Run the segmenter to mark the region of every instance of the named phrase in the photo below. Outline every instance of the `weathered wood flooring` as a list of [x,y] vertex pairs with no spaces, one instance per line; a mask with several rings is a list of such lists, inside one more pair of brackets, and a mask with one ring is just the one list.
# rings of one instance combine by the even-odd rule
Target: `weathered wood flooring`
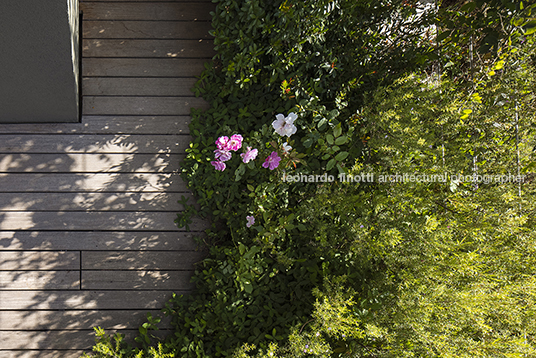
[[93,325],[133,335],[148,311],[156,314],[173,292],[186,293],[192,288],[189,282],[194,263],[202,257],[191,237],[203,228],[202,222],[191,225],[192,233],[177,229],[174,223],[181,195],[189,195],[178,175],[178,164],[189,141],[188,126],[190,108],[207,106],[189,91],[204,65],[213,55],[209,13],[214,7],[210,1],[80,1],[83,14],[83,117],[80,124],[24,124],[0,126],[0,358],[76,358],[94,342]]

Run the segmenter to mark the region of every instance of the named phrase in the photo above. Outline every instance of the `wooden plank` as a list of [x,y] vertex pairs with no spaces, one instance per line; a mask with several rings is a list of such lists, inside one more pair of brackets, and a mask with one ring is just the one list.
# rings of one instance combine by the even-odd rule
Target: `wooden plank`
[[[56,310],[89,309],[101,310],[110,309],[126,310],[133,309],[139,310],[154,309],[162,309],[167,301],[171,298],[173,291],[129,291],[125,290],[113,291],[65,291],[0,291],[0,297],[2,304],[2,310]],[[175,291],[177,295],[184,294],[188,294],[189,291]]]
[[211,60],[196,59],[166,58],[84,58],[82,62],[82,74],[84,77],[93,76],[113,76],[136,77],[182,77],[199,76],[204,69],[204,63]]
[[[80,271],[0,271],[0,290],[39,290],[43,289],[60,290],[79,290],[80,286]],[[0,292],[0,298],[2,295]]]
[[116,96],[120,95],[125,96],[194,96],[191,90],[198,79],[192,78],[117,78],[95,77],[88,77],[83,79],[83,94],[86,96]]
[[135,172],[144,173],[170,173],[177,172],[179,168],[179,162],[186,156],[181,154],[136,154],[132,153],[112,154],[96,154],[92,153],[84,154],[75,153],[69,154],[0,154],[0,173],[46,172],[47,173],[116,173],[131,173]]
[[[2,332],[2,350],[11,349],[20,350],[24,349],[31,350],[35,349],[60,350],[82,350],[89,349],[93,346],[95,339],[95,335],[93,330],[83,330],[79,331],[6,331]],[[138,335],[138,330],[119,330],[120,333],[125,335],[127,341],[132,341],[134,337]],[[153,335],[160,336],[164,336],[168,331],[156,331]],[[111,330],[106,333],[114,334],[115,330]]]
[[82,53],[83,57],[118,57],[123,58],[128,57],[171,58],[188,58],[211,59],[215,54],[213,40],[147,40],[127,39],[123,40],[117,39],[88,39],[82,41]]
[[212,21],[210,13],[216,6],[212,4],[202,3],[183,3],[165,2],[129,3],[107,2],[94,3],[88,2],[81,2],[80,9],[83,13],[84,20],[149,20],[194,21]]
[[92,116],[84,115],[81,123],[52,123],[44,125],[42,124],[2,124],[2,133],[6,134],[10,133],[15,134],[60,134],[64,133],[77,134],[188,134],[189,130],[188,125],[191,119],[189,115],[177,116]]
[[0,331],[13,330],[70,330],[91,329],[98,326],[104,329],[136,329],[142,324],[147,321],[147,313],[151,313],[152,317],[163,317],[162,322],[158,326],[161,328],[171,328],[170,317],[164,317],[160,310],[108,310],[104,311],[92,310],[67,310],[63,311],[45,310],[19,311],[4,311],[0,310]]
[[195,287],[190,281],[194,271],[152,271],[148,270],[138,271],[101,271],[85,270],[81,272],[82,282],[82,289],[87,290],[102,290],[111,289],[142,290],[191,290]]
[[148,39],[210,39],[214,38],[209,33],[212,27],[210,22],[189,22],[167,21],[84,21],[82,27],[84,39],[107,38],[107,39],[116,38],[127,39],[125,38]]
[[124,173],[92,173],[84,174],[29,173],[19,174],[15,173],[5,174],[0,174],[0,186],[3,192],[109,192],[117,193],[124,192],[187,192],[186,184],[182,180],[177,173],[151,173],[153,174],[141,173],[132,174]]
[[39,134],[0,134],[0,153],[98,153],[102,154],[115,153],[135,153],[140,154],[163,153],[177,154],[184,153],[184,150],[189,147],[191,137],[187,135],[127,135],[123,134],[107,135],[75,134],[51,134],[47,135]]
[[206,109],[209,105],[202,98],[190,97],[116,97],[84,96],[83,103],[83,111],[85,115],[188,115],[190,112],[190,108]]
[[194,264],[199,262],[204,258],[205,254],[200,251],[141,251],[137,252],[113,251],[91,251],[82,253],[82,270],[191,270],[194,266]]
[[[177,212],[113,212],[109,211],[103,212],[56,212],[8,211],[0,213],[0,230],[10,231],[17,230],[84,230],[98,230],[121,231],[125,230],[148,231],[154,231],[158,230],[167,231],[175,231],[184,230],[184,228],[178,229],[174,221],[177,217]],[[195,231],[200,231],[208,228],[206,223],[198,219],[194,219],[192,224],[188,227]]]
[[27,231],[0,231],[0,251],[27,250],[160,250],[198,250],[198,244],[194,241],[194,236],[202,236],[201,232],[193,232],[129,231]]
[[27,210],[40,211],[180,211],[184,210],[184,206],[178,203],[182,196],[190,198],[188,203],[194,203],[192,195],[185,193],[167,193],[163,192],[145,193],[142,192],[138,193],[0,193],[0,212],[7,211],[23,211]]
[[31,350],[4,350],[0,349],[0,356],[3,358],[80,358],[83,353],[90,353],[90,350],[53,350],[49,349]]
[[[210,3],[213,1],[211,0],[165,0],[168,2],[176,2],[195,3]],[[162,2],[162,0],[112,0],[115,2]],[[87,3],[106,2],[110,2],[110,0],[80,0],[80,3]]]
[[80,270],[80,252],[76,251],[59,252],[45,251],[0,251],[0,271],[9,270],[17,270],[21,271],[26,270]]

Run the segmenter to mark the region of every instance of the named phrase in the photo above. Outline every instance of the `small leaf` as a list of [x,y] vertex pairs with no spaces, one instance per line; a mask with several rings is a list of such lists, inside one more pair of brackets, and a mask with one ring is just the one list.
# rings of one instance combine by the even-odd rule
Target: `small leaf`
[[451,31],[446,31],[444,32],[443,32],[437,36],[436,41],[439,42],[440,42],[449,37],[451,33]]
[[339,137],[342,133],[342,129],[341,124],[340,122],[334,129],[334,135],[335,137]]
[[529,35],[534,33],[535,31],[536,33],[536,20],[532,20],[528,22],[523,26],[525,33],[525,35]]
[[336,160],[334,159],[332,159],[327,163],[326,170],[330,171],[328,170],[330,170],[335,166],[336,162]]
[[344,151],[339,153],[335,156],[335,160],[339,161],[343,161],[344,160],[348,157],[349,153]]
[[468,2],[470,3],[467,3],[460,8],[460,12],[461,11],[469,13],[473,11],[476,7],[476,3],[472,2]]
[[518,26],[518,27],[522,25],[524,23],[525,19],[523,18],[519,18],[517,19],[516,19],[512,21],[514,25],[514,26]]
[[495,65],[493,69],[495,70],[499,70],[503,68],[504,66],[504,60],[499,60],[501,61],[498,61],[496,65]]
[[332,135],[331,134],[327,134],[326,137],[326,141],[327,139],[328,144],[333,145],[334,143],[334,139]]
[[336,137],[335,144],[338,145],[342,145],[346,143],[347,139],[347,137],[346,136],[342,136],[337,138]]

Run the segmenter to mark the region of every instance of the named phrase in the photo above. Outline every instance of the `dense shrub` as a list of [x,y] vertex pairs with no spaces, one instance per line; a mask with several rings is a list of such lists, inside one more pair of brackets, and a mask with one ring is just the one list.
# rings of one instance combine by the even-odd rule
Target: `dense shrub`
[[[528,356],[535,354],[533,306],[535,302],[533,213],[533,180],[522,183],[477,183],[452,180],[452,175],[526,175],[530,180],[533,167],[534,70],[531,7],[494,2],[497,12],[486,11],[490,5],[480,1],[440,8],[439,13],[418,11],[418,4],[410,1],[237,1],[221,0],[213,15],[217,59],[207,66],[194,90],[210,102],[210,110],[194,111],[191,125],[192,141],[181,173],[198,199],[198,211],[192,206],[176,219],[180,226],[188,225],[193,212],[214,222],[205,239],[211,254],[195,269],[196,294],[171,299],[165,311],[172,316],[175,333],[151,349],[151,323],[140,330],[143,350],[130,349],[100,333],[101,358],[116,355],[148,357],[215,357],[219,356],[254,357],[419,357]],[[448,181],[380,182],[379,176],[400,174],[449,175]],[[341,182],[338,176],[375,174],[375,181]],[[316,175],[335,178],[318,182],[289,181],[286,177],[312,178]],[[286,133],[273,121],[290,117]],[[246,163],[240,153],[254,156],[247,147],[258,150],[254,159]],[[270,167],[262,163],[276,156],[282,159]],[[479,28],[497,36],[476,36]],[[438,31],[440,52],[433,45]]]

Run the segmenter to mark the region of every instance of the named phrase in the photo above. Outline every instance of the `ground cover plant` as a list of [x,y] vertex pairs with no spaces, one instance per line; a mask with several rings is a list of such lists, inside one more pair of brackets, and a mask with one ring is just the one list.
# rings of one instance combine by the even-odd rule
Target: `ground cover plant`
[[214,223],[204,240],[211,253],[195,270],[196,294],[172,299],[164,312],[172,317],[174,332],[158,343],[151,334],[158,322],[153,318],[140,329],[139,348],[130,347],[117,335],[114,340],[101,331],[95,349],[97,357],[345,357],[522,357],[536,354],[534,307],[536,301],[534,215],[534,37],[534,7],[524,2],[474,1],[427,5],[409,1],[219,1],[212,17],[217,55],[201,76],[193,92],[208,100],[212,108],[203,112],[194,110],[190,127],[192,139],[181,173],[197,197],[197,207],[191,206],[176,219],[179,226],[187,226],[193,214],[209,218]]

